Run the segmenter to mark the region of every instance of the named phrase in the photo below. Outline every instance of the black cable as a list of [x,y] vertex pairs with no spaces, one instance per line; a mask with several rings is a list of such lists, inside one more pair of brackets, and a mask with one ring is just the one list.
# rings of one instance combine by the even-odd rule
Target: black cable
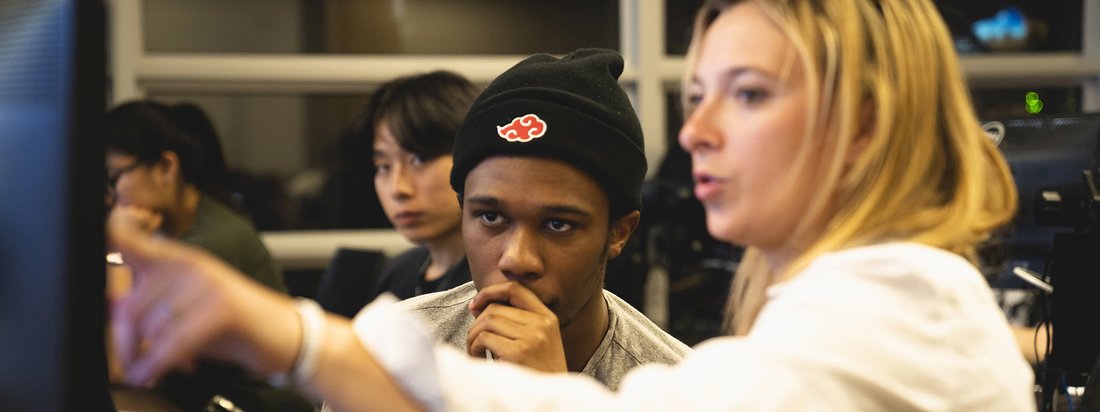
[[[1051,354],[1053,346],[1051,329],[1053,320],[1050,312],[1052,312],[1051,302],[1053,297],[1046,294],[1040,294],[1040,325],[1045,329],[1046,338],[1044,355],[1043,359],[1047,359]],[[1053,284],[1053,279],[1055,266],[1052,260],[1048,258],[1045,271],[1046,275],[1044,280],[1049,284]]]
[[[1037,379],[1040,383],[1041,396],[1038,411],[1053,411],[1054,394],[1058,389],[1058,377],[1062,375],[1062,370],[1051,370],[1051,357],[1053,346],[1053,342],[1051,329],[1053,320],[1051,315],[1053,311],[1052,305],[1053,295],[1040,294],[1039,299],[1040,318],[1036,331],[1036,337],[1040,328],[1044,331],[1047,340],[1044,347],[1043,360],[1040,364]],[[1050,284],[1057,268],[1052,259],[1048,258],[1044,270],[1046,275],[1044,280]],[[1038,354],[1037,342],[1035,350]]]

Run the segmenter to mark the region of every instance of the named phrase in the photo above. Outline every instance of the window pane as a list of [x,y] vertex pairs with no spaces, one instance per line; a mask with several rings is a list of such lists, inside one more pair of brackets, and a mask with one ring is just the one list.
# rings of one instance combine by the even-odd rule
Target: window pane
[[[1082,0],[1052,1],[1037,0],[937,0],[935,2],[951,32],[958,50],[963,53],[980,52],[1064,51],[1081,51],[1083,4]],[[670,1],[666,2],[666,54],[683,56],[690,41],[690,32],[695,12],[703,0]]]
[[666,54],[673,55],[685,55],[690,42],[692,33],[692,27],[696,13],[703,3],[703,0],[666,0],[665,26],[666,28]]
[[389,227],[374,194],[369,153],[350,132],[352,124],[367,100],[367,96],[329,95],[248,95],[162,94],[150,97],[168,103],[188,101],[196,104],[207,112],[219,135],[231,176],[230,181],[234,194],[243,204],[260,230],[297,230],[304,229]]
[[598,47],[618,49],[618,2],[613,0],[559,0],[551,2],[535,0],[235,0],[145,0],[143,21],[147,51],[164,52],[358,53],[379,54],[530,54],[538,52],[563,53],[582,47]]

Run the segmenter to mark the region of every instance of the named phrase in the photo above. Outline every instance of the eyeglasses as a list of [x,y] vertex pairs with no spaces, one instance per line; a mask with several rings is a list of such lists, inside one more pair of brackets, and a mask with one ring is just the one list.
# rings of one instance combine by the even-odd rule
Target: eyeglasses
[[108,173],[106,184],[106,200],[108,205],[112,205],[116,199],[117,193],[116,188],[118,181],[123,175],[132,171],[145,164],[145,162],[139,161],[135,161],[129,165],[122,168],[118,169],[113,173]]

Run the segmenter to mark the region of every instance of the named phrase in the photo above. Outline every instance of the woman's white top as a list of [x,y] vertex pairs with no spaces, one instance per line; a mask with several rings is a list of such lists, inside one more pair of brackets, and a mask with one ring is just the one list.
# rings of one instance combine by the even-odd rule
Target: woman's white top
[[1035,410],[1033,372],[1022,356],[985,279],[966,259],[939,249],[912,243],[892,243],[855,248],[822,255],[795,277],[768,290],[768,300],[749,336],[708,339],[675,366],[645,366],[633,370],[616,393],[583,376],[540,373],[499,362],[492,364],[434,344],[415,319],[383,301],[370,305],[355,318],[355,330],[363,343],[407,390],[432,410],[537,410],[541,411],[614,410],[753,410],[1028,411]]

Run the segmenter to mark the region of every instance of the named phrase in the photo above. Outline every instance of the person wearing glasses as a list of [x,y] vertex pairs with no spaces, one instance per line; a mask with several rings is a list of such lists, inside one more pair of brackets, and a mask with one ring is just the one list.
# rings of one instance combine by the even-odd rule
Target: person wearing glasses
[[[107,183],[106,198],[113,219],[128,219],[147,232],[195,245],[210,252],[259,284],[280,294],[288,292],[281,273],[250,221],[235,208],[228,189],[226,167],[219,140],[211,123],[201,109],[190,103],[167,105],[153,101],[134,101],[117,106],[106,114],[105,125]],[[310,406],[303,398],[290,391],[274,390],[264,382],[250,378],[237,366],[202,361],[191,374],[179,373],[168,376],[157,386],[157,391],[187,410],[201,410],[216,394],[244,406],[246,410],[307,410]],[[125,271],[109,270],[112,293],[124,293],[132,286]]]
[[187,103],[170,106],[149,100],[122,104],[107,113],[106,154],[108,204],[115,210],[141,209],[147,212],[149,229],[159,233],[206,249],[260,283],[282,292],[287,291],[280,272],[249,220],[235,209],[227,184],[228,177],[219,139],[205,114],[196,106]]

